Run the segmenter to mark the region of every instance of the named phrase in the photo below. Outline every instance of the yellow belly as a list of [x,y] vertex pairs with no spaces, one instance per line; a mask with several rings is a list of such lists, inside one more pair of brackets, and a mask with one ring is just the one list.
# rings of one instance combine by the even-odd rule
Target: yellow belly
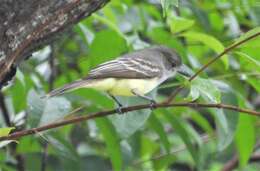
[[112,89],[109,90],[109,93],[113,95],[128,96],[134,96],[132,92],[133,90],[139,94],[142,95],[147,93],[154,89],[157,85],[157,79],[149,79],[145,80],[137,79],[121,79],[120,81],[119,79]]
[[148,79],[144,80],[140,79],[124,79],[106,78],[108,79],[98,80],[100,81],[95,81],[85,87],[93,88],[97,90],[106,91],[112,95],[125,96],[134,96],[134,94],[132,93],[132,89],[133,90],[141,95],[143,95],[149,92],[155,88],[158,84],[158,79]]

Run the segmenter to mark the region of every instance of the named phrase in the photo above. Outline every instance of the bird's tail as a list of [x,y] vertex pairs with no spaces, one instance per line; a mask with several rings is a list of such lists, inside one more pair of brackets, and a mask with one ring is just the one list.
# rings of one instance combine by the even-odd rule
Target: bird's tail
[[49,98],[54,96],[58,96],[70,91],[80,88],[87,86],[87,85],[89,82],[89,80],[78,80],[76,81],[75,81],[71,83],[67,84],[64,86],[60,88],[55,89],[50,92],[43,97],[44,98]]

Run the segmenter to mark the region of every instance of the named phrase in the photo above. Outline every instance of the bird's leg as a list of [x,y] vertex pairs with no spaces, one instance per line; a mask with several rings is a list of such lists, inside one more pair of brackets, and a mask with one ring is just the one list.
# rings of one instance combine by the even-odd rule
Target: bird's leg
[[116,109],[118,114],[123,114],[122,109],[123,105],[120,103],[116,97],[110,94],[108,95],[117,103],[118,107],[117,109]]
[[143,99],[150,101],[150,108],[153,109],[155,108],[156,102],[154,99],[148,96],[142,95],[139,93],[134,89],[130,91],[132,92],[132,93],[137,96]]

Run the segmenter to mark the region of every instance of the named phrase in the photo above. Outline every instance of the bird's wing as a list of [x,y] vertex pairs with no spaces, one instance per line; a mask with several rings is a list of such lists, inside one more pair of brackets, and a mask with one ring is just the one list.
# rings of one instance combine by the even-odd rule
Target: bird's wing
[[142,58],[118,58],[118,59],[106,62],[97,66],[97,67],[90,71],[89,75],[85,78],[88,79],[111,78],[140,78],[138,79],[147,78],[152,78],[160,76],[162,69],[161,67],[155,64],[153,64],[149,61],[140,59]]

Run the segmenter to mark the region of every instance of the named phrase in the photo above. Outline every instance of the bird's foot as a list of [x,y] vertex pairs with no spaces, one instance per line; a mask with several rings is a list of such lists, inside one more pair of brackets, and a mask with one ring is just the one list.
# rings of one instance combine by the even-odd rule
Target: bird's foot
[[117,107],[119,108],[116,109],[116,112],[120,115],[124,114],[124,112],[122,110],[123,106],[121,105]]
[[150,109],[152,110],[156,109],[156,104],[157,104],[155,100],[151,99],[150,102]]

